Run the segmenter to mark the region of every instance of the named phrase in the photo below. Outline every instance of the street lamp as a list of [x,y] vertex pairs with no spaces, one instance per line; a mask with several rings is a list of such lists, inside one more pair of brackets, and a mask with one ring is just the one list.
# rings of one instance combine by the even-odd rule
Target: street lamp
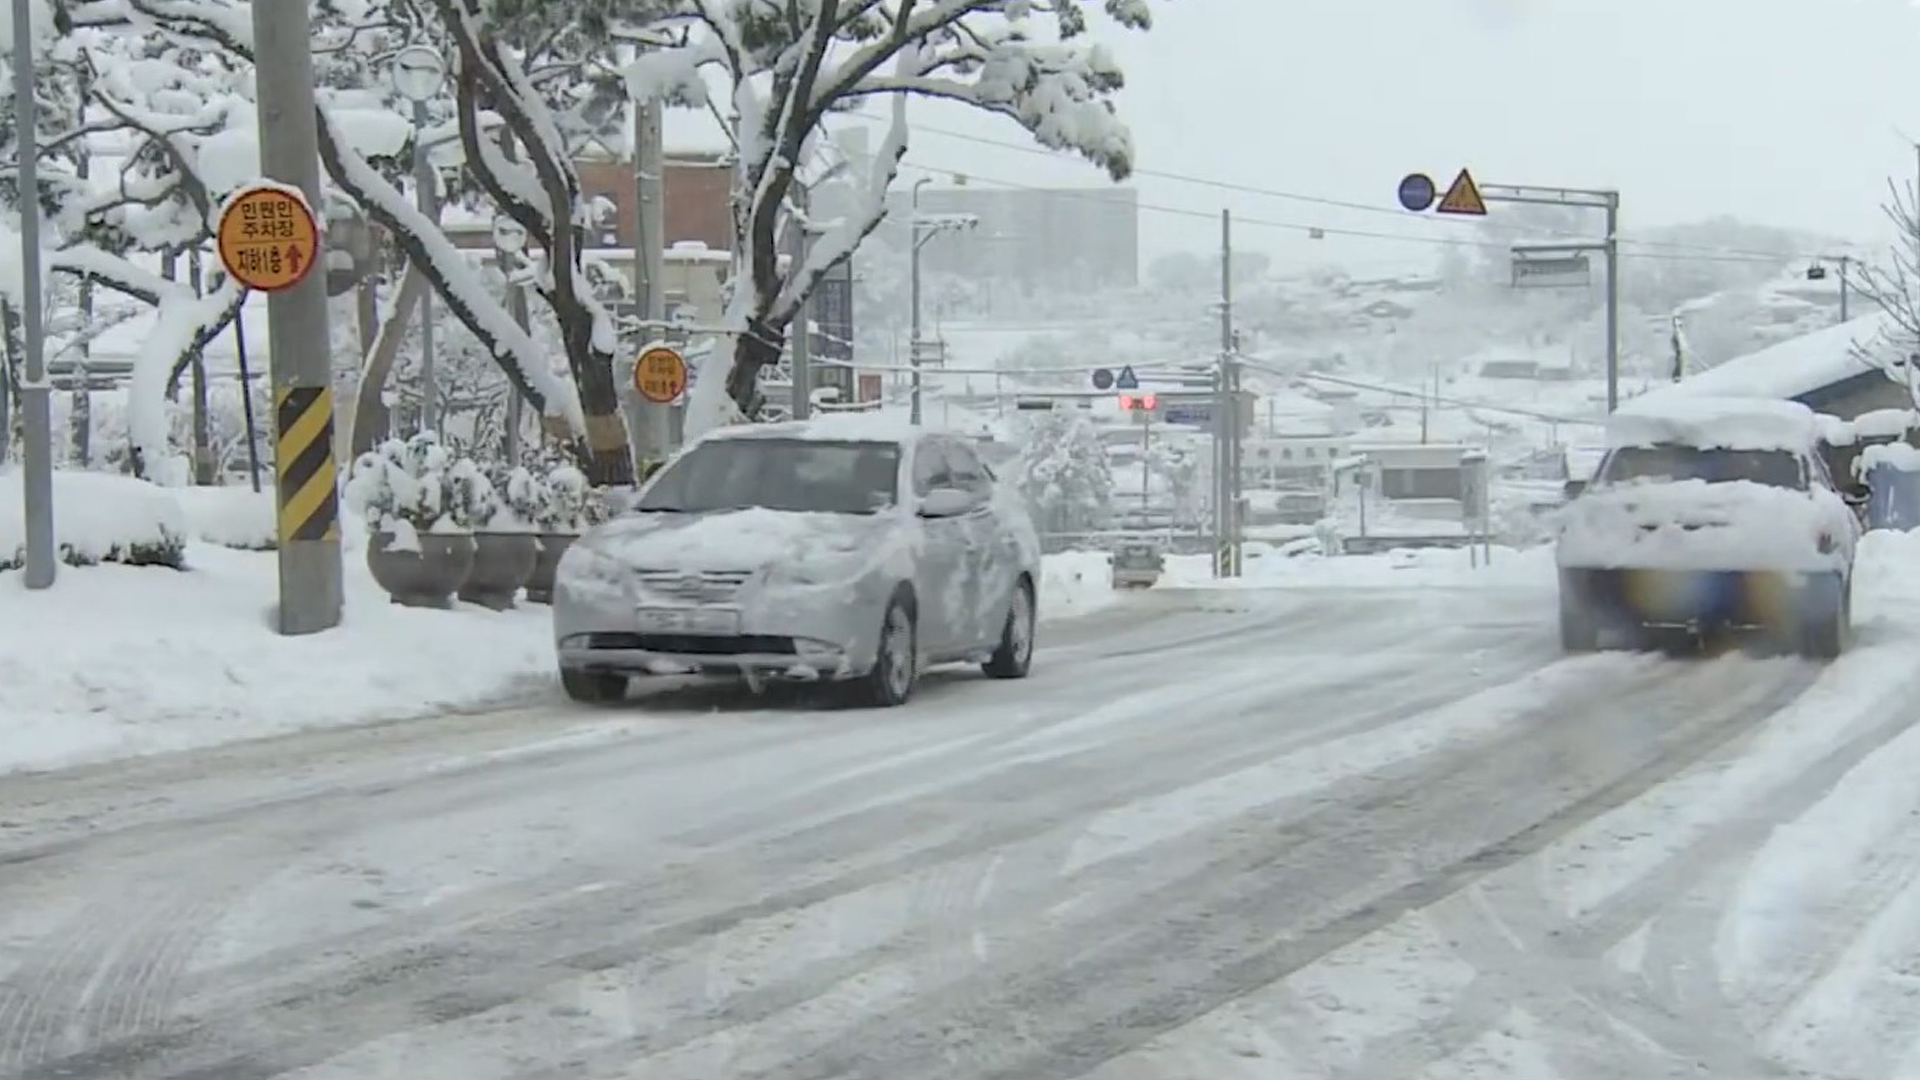
[[[940,232],[977,227],[978,219],[968,215],[940,215],[923,219],[919,212],[920,189],[932,181],[932,177],[922,177],[912,185],[910,205],[910,289],[911,323],[910,332],[911,406],[910,422],[914,425],[922,424],[923,413],[922,396],[921,287],[920,256],[922,246]],[[955,174],[955,185],[965,185],[966,176]]]
[[[415,131],[413,165],[417,207],[431,222],[437,219],[437,191],[424,136],[431,118],[428,103],[440,93],[446,74],[446,63],[437,51],[425,45],[413,45],[400,50],[393,58],[391,76],[395,90],[413,103],[412,120]],[[419,304],[421,348],[420,384],[421,388],[420,431],[434,431],[436,426],[437,381],[435,377],[432,302],[432,289],[423,290]]]

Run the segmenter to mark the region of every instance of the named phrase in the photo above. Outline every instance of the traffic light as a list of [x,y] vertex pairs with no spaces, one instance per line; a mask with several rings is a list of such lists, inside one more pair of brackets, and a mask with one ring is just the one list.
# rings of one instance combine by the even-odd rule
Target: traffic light
[[1156,410],[1157,400],[1154,394],[1137,395],[1119,395],[1118,404],[1123,411],[1145,410],[1150,412]]

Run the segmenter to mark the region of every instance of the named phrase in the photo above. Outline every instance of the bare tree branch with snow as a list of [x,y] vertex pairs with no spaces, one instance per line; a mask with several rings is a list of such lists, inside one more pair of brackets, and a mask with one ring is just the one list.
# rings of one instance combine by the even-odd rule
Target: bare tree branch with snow
[[[667,0],[650,30],[662,44],[628,69],[629,90],[638,101],[705,102],[716,84],[726,99],[719,105],[736,147],[733,290],[727,322],[738,337],[724,378],[700,378],[689,411],[689,433],[757,410],[759,373],[777,361],[800,307],[829,271],[848,258],[885,216],[885,197],[907,147],[906,99],[914,96],[952,101],[1014,120],[1047,148],[1077,152],[1121,181],[1132,171],[1133,143],[1111,104],[1124,79],[1110,52],[1088,38],[1090,0]],[[802,266],[783,265],[781,238],[799,222],[792,206],[813,139],[829,114],[856,107],[872,97],[890,100],[890,119],[854,211],[823,229]],[[1107,19],[1121,28],[1144,30],[1151,26],[1148,0],[1101,0]]]
[[1852,264],[1855,275],[1850,284],[1883,313],[1886,323],[1870,340],[1854,343],[1853,354],[1858,361],[1885,373],[1887,377],[1906,386],[1916,405],[1920,408],[1920,384],[1915,369],[1920,362],[1920,196],[1911,185],[1904,186],[1889,179],[1889,197],[1882,207],[1898,238],[1889,246],[1887,261],[1878,264],[1865,260]]

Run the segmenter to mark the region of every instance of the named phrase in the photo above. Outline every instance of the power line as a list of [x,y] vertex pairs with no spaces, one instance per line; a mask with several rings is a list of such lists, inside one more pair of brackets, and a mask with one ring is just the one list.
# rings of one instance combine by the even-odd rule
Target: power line
[[[1482,239],[1424,236],[1240,216],[1233,219],[1237,225],[1282,230],[1322,236],[1338,236],[1462,248],[1483,249],[1492,246]],[[904,159],[900,167],[937,175],[964,175],[968,180],[1016,190],[1049,192],[1057,197],[1108,202],[1114,201],[1090,191],[1049,188],[983,175],[972,169],[932,165]],[[1638,251],[1621,251],[1620,258],[1627,259],[1691,263],[1714,262],[1766,265],[1794,260],[1797,256],[1775,254],[1770,256],[1693,254]],[[1136,201],[1131,205],[1138,210],[1210,221],[1218,221],[1218,213]]]
[[[1406,210],[1162,170],[1135,168],[1135,175],[1236,193],[1297,202],[1359,212],[1385,214],[1405,218]],[[1621,244],[1725,256],[1745,256],[1739,259],[1725,258],[1716,261],[1760,262],[1808,260],[1817,261],[1824,257],[1822,253],[1777,251],[1702,244],[1679,241],[1621,237]],[[983,137],[915,123],[909,130],[1020,153],[1057,159],[1059,153],[1042,147]],[[1571,239],[1590,239],[1587,235],[1559,230],[1526,229],[1489,222],[1477,222],[1480,227],[1521,235],[1543,235]],[[1344,235],[1371,236],[1381,235],[1359,230],[1340,230],[1318,225],[1322,231]],[[970,170],[956,170],[972,177]],[[1433,238],[1427,242],[1450,242]],[[864,119],[879,119],[858,113]]]

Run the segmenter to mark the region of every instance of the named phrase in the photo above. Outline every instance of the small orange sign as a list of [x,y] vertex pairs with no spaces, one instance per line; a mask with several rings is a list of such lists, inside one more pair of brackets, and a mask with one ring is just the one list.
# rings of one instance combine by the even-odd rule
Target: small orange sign
[[633,378],[635,390],[650,403],[667,404],[678,398],[687,388],[687,367],[682,357],[673,349],[663,346],[654,346],[643,351],[636,361]]
[[227,273],[246,288],[267,292],[280,291],[296,285],[308,275],[319,255],[319,232],[313,215],[301,198],[278,186],[260,185],[241,190],[229,201],[220,218],[217,231],[218,254]]

